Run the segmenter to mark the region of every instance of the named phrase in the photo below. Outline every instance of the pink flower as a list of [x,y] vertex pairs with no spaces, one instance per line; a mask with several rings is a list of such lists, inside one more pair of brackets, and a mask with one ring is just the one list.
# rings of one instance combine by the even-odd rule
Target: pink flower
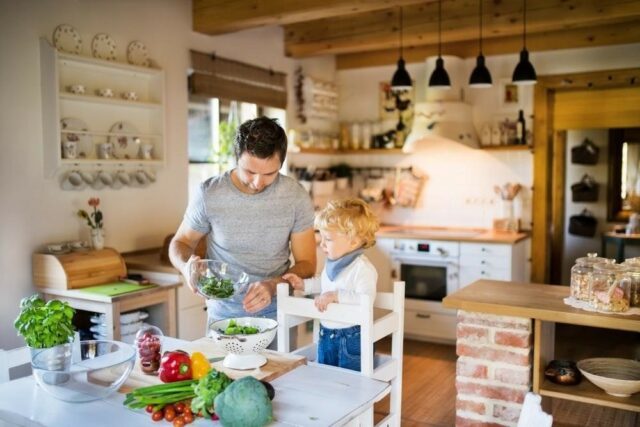
[[90,214],[85,211],[86,210],[81,209],[77,211],[77,215],[87,221],[88,226],[93,229],[101,229],[103,226],[102,219],[103,221],[103,216],[101,211],[97,209],[100,203],[100,198],[90,198],[88,201],[89,206],[93,207],[93,212]]

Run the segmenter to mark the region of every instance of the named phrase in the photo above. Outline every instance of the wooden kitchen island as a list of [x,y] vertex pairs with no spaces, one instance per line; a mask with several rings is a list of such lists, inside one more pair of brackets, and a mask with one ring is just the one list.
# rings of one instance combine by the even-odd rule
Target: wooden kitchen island
[[[630,332],[634,339],[630,346],[635,348],[635,354],[621,354],[620,357],[636,358],[640,344],[640,315],[611,315],[585,311],[566,305],[562,300],[569,295],[569,287],[551,285],[480,280],[444,298],[443,306],[458,310],[457,351],[459,373],[468,366],[475,366],[475,370],[466,384],[457,379],[458,401],[461,393],[474,396],[467,384],[493,386],[497,380],[491,372],[502,368],[501,364],[512,363],[525,372],[529,367],[531,374],[529,383],[523,379],[510,383],[500,384],[507,406],[521,403],[521,396],[513,397],[503,391],[511,387],[518,391],[529,388],[543,396],[570,400],[631,411],[640,412],[640,393],[625,398],[610,396],[584,378],[578,386],[560,386],[545,379],[544,370],[547,364],[555,358],[555,332],[557,323]],[[608,343],[604,342],[599,346],[584,348],[591,357],[599,357],[607,348]],[[496,352],[505,347],[510,353],[510,358],[502,358],[502,354]],[[476,415],[467,411],[461,416],[473,419]],[[488,410],[479,417],[492,417]],[[481,390],[475,395],[488,396],[485,391]],[[477,370],[478,365],[488,367],[485,371]],[[469,317],[473,320],[465,324]],[[580,342],[571,344],[580,346]],[[515,406],[511,406],[515,413]]]

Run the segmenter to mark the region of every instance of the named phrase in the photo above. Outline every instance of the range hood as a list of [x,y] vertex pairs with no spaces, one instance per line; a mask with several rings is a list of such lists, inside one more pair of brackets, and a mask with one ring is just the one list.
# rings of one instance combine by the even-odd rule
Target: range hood
[[[471,106],[463,101],[463,89],[466,84],[464,63],[461,58],[450,56],[443,56],[445,66],[450,76],[451,88],[446,90],[427,88],[427,102],[419,102],[414,105],[414,115],[412,127],[403,147],[403,151],[408,152],[417,151],[427,146],[431,140],[447,140],[460,143],[475,148],[479,146],[475,128],[473,124]],[[435,67],[436,57],[429,57],[427,61],[427,78]]]

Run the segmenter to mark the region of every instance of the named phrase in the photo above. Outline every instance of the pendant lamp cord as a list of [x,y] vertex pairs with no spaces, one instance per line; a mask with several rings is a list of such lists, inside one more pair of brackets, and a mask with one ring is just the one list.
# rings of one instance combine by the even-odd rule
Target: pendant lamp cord
[[526,0],[523,0],[523,49],[526,49],[526,13],[527,9],[526,4]]
[[480,55],[482,55],[482,42],[483,44],[482,35],[482,27],[483,23],[482,16],[482,0],[480,0],[479,3],[479,15],[480,19],[479,34]]
[[438,56],[441,57],[441,8],[442,0],[439,0],[438,5]]
[[401,6],[400,9],[400,29],[399,33],[400,37],[400,57],[402,60],[403,56],[403,10]]

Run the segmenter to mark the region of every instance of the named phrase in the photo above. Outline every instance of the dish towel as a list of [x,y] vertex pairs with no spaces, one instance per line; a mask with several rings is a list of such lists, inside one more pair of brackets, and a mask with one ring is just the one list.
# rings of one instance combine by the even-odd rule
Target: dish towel
[[551,427],[553,422],[553,417],[541,410],[541,396],[532,392],[528,392],[525,396],[525,398],[517,425],[517,427]]

